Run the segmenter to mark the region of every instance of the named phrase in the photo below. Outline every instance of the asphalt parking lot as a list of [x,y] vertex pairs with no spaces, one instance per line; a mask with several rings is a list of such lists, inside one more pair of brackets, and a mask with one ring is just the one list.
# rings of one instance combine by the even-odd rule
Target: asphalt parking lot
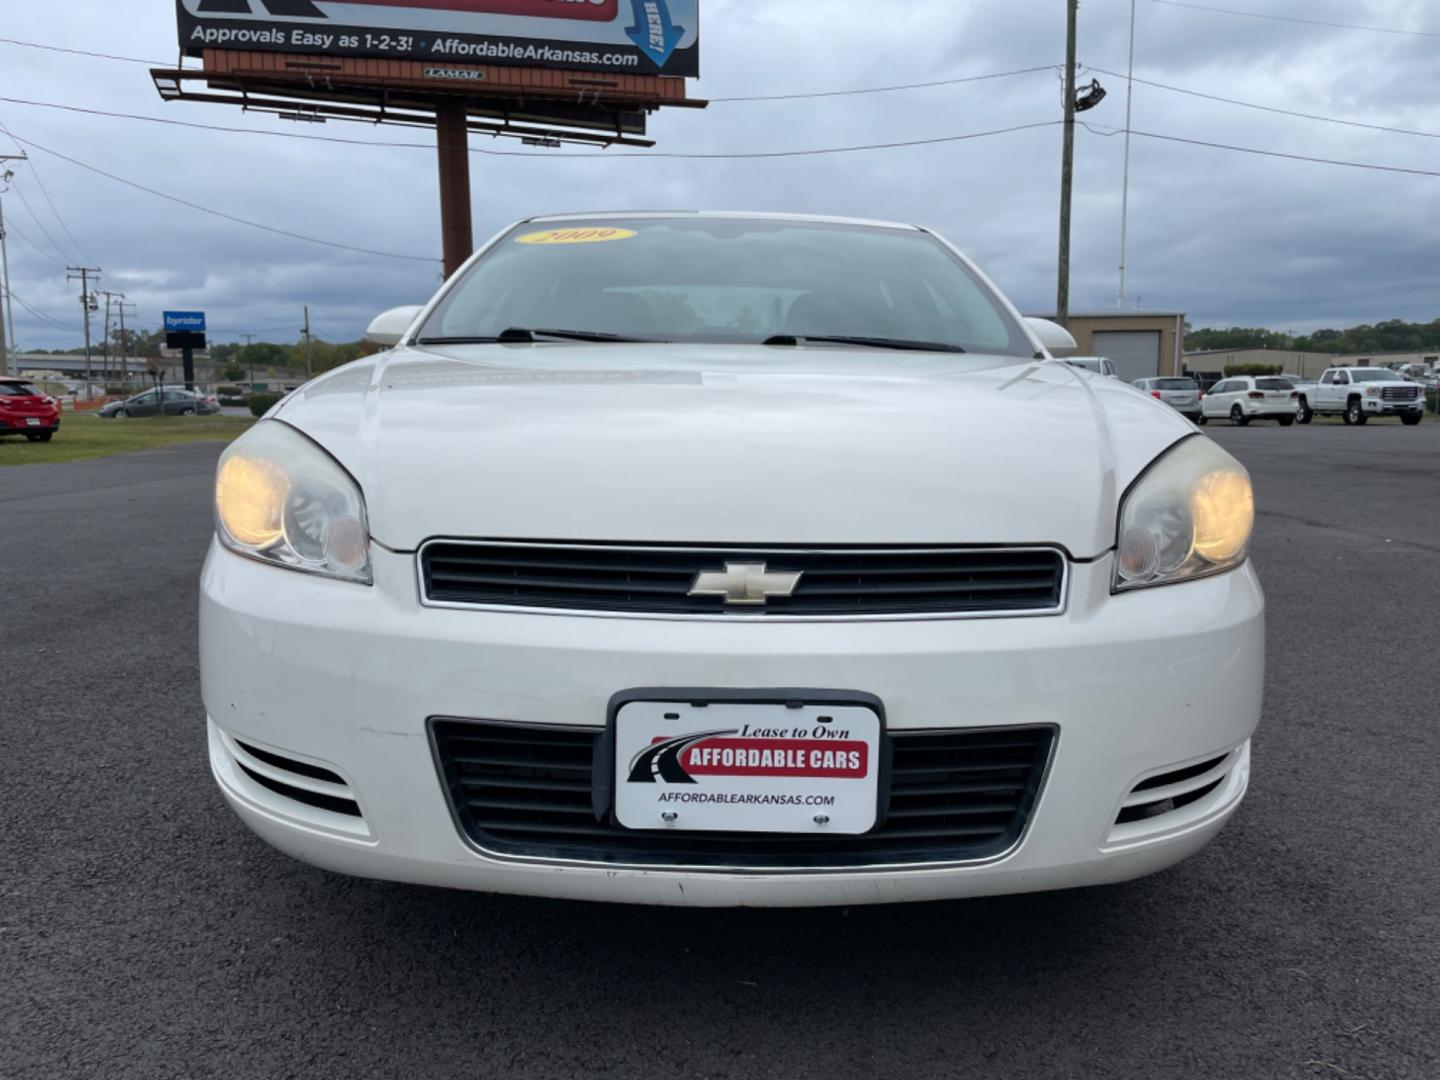
[[1207,428],[1253,470],[1261,512],[1255,554],[1270,600],[1267,701],[1249,798],[1234,822],[1207,851],[1161,876],[1107,889],[905,908],[714,912],[593,906],[467,894],[345,879],[289,861],[248,834],[223,804],[209,776],[195,658],[195,583],[210,531],[208,485],[219,447],[208,443],[69,465],[0,469],[0,672],[0,856],[0,1078],[317,1077],[1145,1077],[1437,1079],[1440,1069],[1440,543],[1440,422],[1400,425]]

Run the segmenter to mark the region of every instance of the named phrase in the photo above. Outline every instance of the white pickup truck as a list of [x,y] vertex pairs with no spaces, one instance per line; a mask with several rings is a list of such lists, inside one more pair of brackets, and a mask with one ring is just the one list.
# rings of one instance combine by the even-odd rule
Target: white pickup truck
[[1328,369],[1317,383],[1297,384],[1300,404],[1298,419],[1301,424],[1308,424],[1315,415],[1340,415],[1346,425],[1364,425],[1371,417],[1398,416],[1407,427],[1419,424],[1423,418],[1426,402],[1424,386],[1388,369],[1371,367],[1340,367]]

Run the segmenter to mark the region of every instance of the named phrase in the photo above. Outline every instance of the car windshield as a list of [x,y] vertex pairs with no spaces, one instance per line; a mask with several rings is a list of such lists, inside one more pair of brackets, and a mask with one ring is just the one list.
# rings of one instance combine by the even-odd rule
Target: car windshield
[[1351,375],[1353,382],[1377,382],[1404,381],[1402,377],[1397,373],[1388,369],[1365,369],[1352,371]]
[[40,389],[33,384],[21,382],[0,382],[0,396],[24,397],[31,396],[42,396]]
[[1192,391],[1198,389],[1197,385],[1193,380],[1185,378],[1160,378],[1153,381],[1153,388],[1161,390],[1178,391]]
[[1293,384],[1287,380],[1282,378],[1260,378],[1256,380],[1256,389],[1268,391],[1290,391],[1294,389]]
[[801,221],[704,217],[529,222],[506,235],[451,288],[423,327],[418,340],[431,344],[549,336],[584,335],[585,340],[760,344],[774,339],[845,338],[879,346],[929,344],[944,349],[1032,358],[1036,348],[1002,302],[963,261],[930,234],[917,230]]

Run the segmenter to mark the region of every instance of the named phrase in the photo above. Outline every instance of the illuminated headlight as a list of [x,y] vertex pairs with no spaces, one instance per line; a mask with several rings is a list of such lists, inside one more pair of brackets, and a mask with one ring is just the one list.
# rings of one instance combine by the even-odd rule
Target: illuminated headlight
[[1220,573],[1241,565],[1247,557],[1254,521],[1253,493],[1248,473],[1238,461],[1207,438],[1195,436],[1177,445],[1160,457],[1124,497],[1120,512],[1115,591],[1170,584]]
[[371,585],[368,524],[362,493],[351,475],[315,443],[281,421],[262,421],[228,447],[219,461],[215,491],[217,534],[222,544],[234,552],[287,568]]

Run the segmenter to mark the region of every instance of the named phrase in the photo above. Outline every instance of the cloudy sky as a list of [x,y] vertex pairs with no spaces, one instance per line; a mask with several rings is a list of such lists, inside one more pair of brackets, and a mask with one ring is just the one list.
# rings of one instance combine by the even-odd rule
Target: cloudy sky
[[[1195,325],[1265,325],[1289,330],[1440,316],[1440,179],[1263,157],[1136,136],[1133,143],[1128,305],[1187,312]],[[126,293],[147,328],[165,308],[207,310],[213,338],[294,341],[304,303],[323,338],[354,340],[377,310],[426,298],[438,284],[438,265],[347,253],[228,222],[107,179],[32,146],[4,200],[14,294],[46,319],[14,310],[21,348],[80,345],[78,286],[66,283],[65,263],[103,267],[102,287]],[[0,123],[16,136],[146,187],[281,229],[382,251],[439,257],[434,153],[202,131],[44,109],[20,99],[246,128],[370,140],[423,141],[425,133],[338,123],[305,128],[219,106],[160,102],[144,65],[49,52],[0,41]],[[1277,115],[1137,84],[1134,130],[1213,143],[1440,173],[1440,5],[1430,0],[1212,0],[1216,8],[1380,28],[1377,32],[1202,11],[1180,5],[1138,0],[1136,76],[1171,86],[1306,113],[1431,134],[1404,134]],[[601,208],[710,208],[801,211],[911,220],[938,228],[976,257],[1024,310],[1053,309],[1061,129],[1055,126],[908,149],[772,160],[579,159],[473,156],[476,238],[530,214]],[[816,91],[951,79],[1063,62],[1064,0],[704,0],[703,75],[691,92],[707,97]],[[715,104],[705,112],[676,111],[651,121],[662,151],[743,152],[938,138],[1058,119],[1061,93],[1054,70],[924,90],[785,102]],[[1116,302],[1123,136],[1125,98],[1123,78],[1098,75],[1111,94],[1077,134],[1073,310],[1110,309]],[[171,0],[5,0],[4,38],[172,62],[177,34]],[[1130,0],[1086,0],[1081,9],[1080,63],[1125,72]],[[17,147],[0,131],[0,155]]]

